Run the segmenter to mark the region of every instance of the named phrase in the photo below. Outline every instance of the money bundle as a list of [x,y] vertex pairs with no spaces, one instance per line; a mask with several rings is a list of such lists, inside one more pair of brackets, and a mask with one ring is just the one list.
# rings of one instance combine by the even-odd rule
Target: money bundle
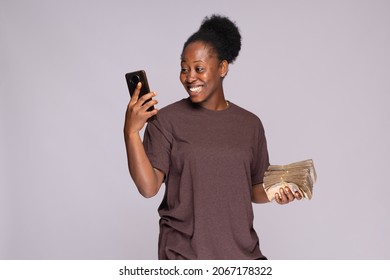
[[263,186],[266,192],[268,199],[271,201],[275,199],[275,193],[279,193],[280,188],[289,187],[292,192],[299,192],[304,198],[311,199],[313,194],[313,186],[317,178],[315,168],[312,159],[296,162],[285,165],[270,165],[265,173],[263,182]]

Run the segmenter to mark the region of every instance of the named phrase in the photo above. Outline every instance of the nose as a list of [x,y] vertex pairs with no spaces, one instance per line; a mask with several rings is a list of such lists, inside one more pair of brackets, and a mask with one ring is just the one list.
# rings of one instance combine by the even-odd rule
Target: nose
[[189,70],[186,74],[185,80],[187,83],[191,83],[195,81],[196,79],[195,71],[191,70]]

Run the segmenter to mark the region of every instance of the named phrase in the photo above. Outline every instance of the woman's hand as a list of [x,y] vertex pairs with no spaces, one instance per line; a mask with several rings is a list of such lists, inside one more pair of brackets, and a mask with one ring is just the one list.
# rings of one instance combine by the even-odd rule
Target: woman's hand
[[281,188],[279,189],[279,193],[275,193],[275,201],[279,204],[287,204],[290,202],[294,201],[295,199],[300,200],[302,199],[302,196],[298,191],[292,192],[290,188],[286,186],[287,187]]
[[[137,133],[142,129],[149,118],[157,114],[157,109],[150,111],[146,111],[151,107],[157,104],[157,100],[152,99],[156,94],[155,92],[151,92],[146,94],[139,98],[139,95],[142,84],[138,83],[133,95],[128,105],[126,113],[125,124],[124,131],[129,134]],[[144,102],[149,99],[152,100],[149,101],[144,104]]]

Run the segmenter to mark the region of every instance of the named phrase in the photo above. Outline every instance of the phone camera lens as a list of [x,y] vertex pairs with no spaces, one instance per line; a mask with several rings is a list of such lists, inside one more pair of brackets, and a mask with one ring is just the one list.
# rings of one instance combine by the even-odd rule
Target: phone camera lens
[[140,79],[138,75],[134,75],[133,77],[132,75],[131,81],[132,83],[137,84],[140,82]]

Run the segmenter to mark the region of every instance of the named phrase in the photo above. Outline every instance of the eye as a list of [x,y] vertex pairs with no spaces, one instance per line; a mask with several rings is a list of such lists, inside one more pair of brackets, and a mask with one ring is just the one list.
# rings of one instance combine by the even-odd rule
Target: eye
[[181,73],[188,73],[189,69],[188,71],[188,68],[186,68],[182,67],[181,69]]
[[205,69],[202,67],[196,67],[195,71],[196,69],[196,73],[197,71],[199,73],[204,71]]

